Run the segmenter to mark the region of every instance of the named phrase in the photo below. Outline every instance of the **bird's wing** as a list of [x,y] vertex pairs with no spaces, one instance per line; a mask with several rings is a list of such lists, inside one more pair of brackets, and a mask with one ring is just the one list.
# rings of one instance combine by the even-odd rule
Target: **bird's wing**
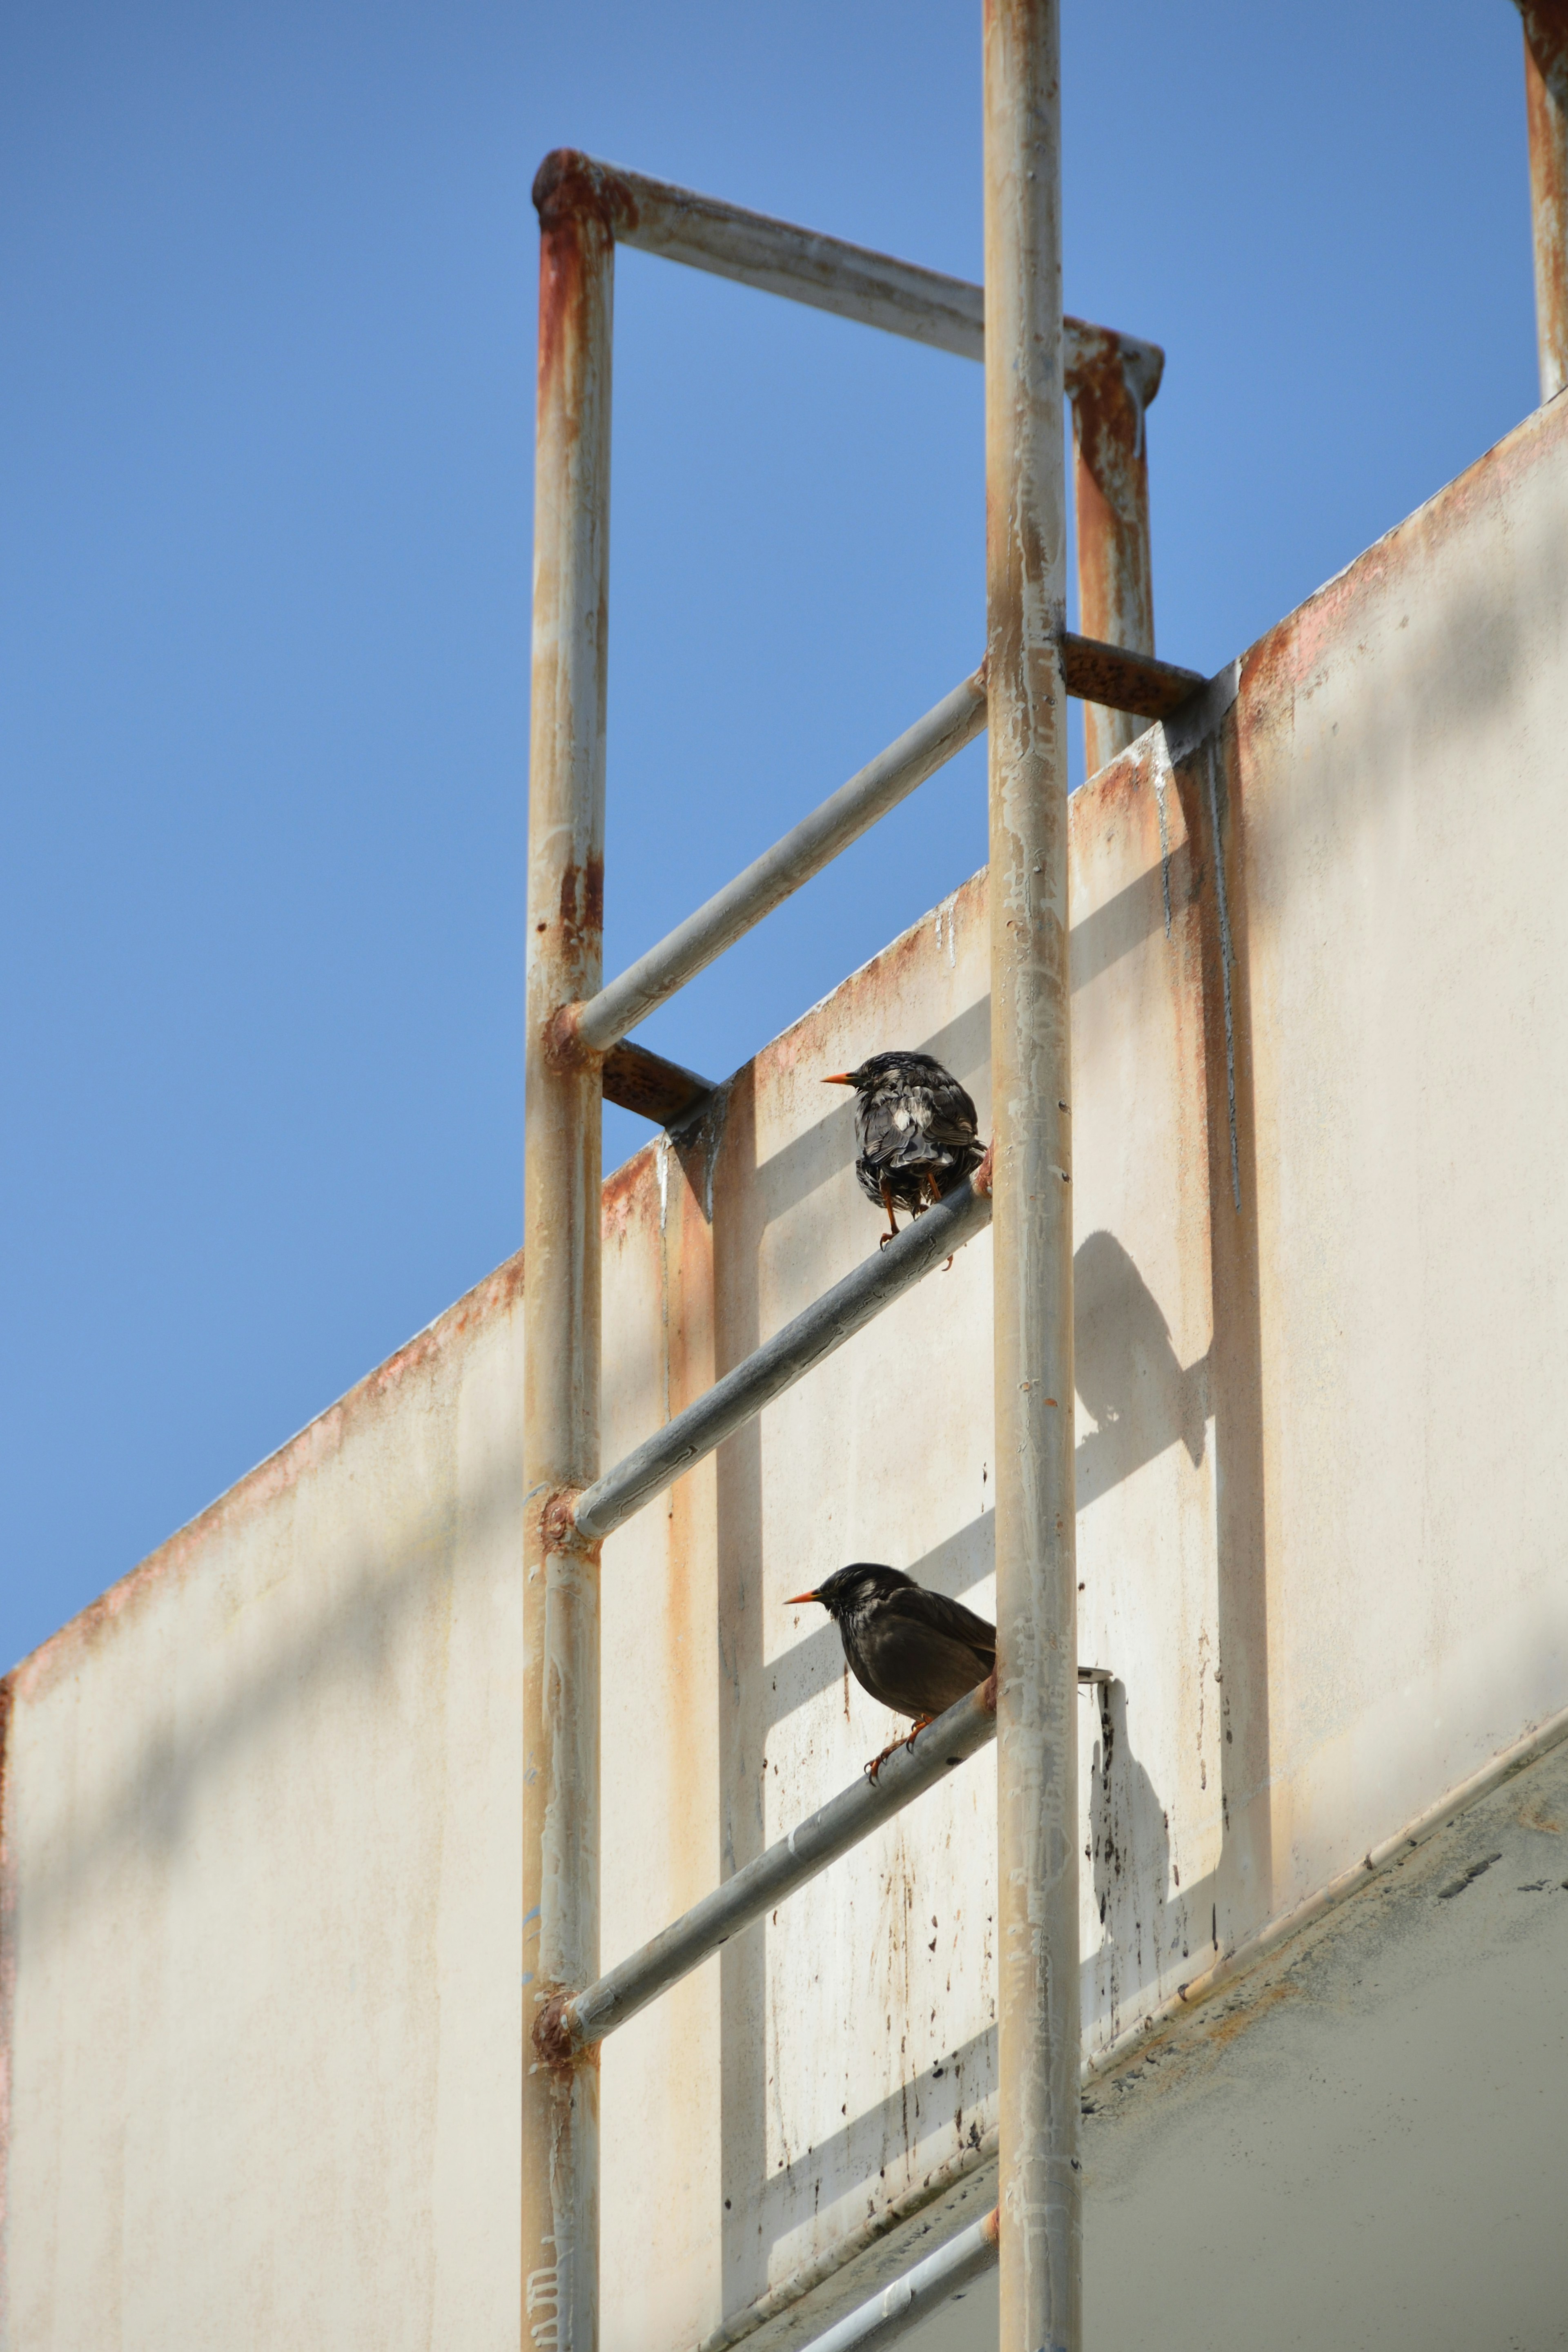
[[955,1080],[946,1075],[942,1080],[924,1089],[929,1108],[928,1117],[923,1123],[929,1137],[936,1142],[950,1147],[974,1140],[977,1132],[977,1118],[974,1104],[965,1089]]
[[859,1129],[862,1156],[882,1159],[895,1150],[909,1130],[899,1127],[895,1120],[896,1100],[881,1094],[874,1094],[860,1105]]
[[892,1592],[881,1605],[888,1615],[906,1617],[970,1648],[989,1667],[994,1662],[996,1651],[996,1628],[959,1602],[925,1588],[911,1587]]

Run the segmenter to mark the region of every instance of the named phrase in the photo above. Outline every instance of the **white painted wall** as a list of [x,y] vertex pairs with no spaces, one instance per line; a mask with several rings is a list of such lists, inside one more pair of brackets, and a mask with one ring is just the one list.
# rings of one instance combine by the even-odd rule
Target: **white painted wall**
[[[1075,799],[1072,839],[1082,1655],[1113,1671],[1109,1776],[1098,1709],[1082,1703],[1086,2041],[1101,2051],[1216,1956],[1328,1880],[1568,1697],[1568,1485],[1558,1433],[1568,1368],[1562,1160],[1568,1035],[1559,1007],[1568,876],[1559,714],[1568,699],[1568,405],[1542,412],[1252,650],[1196,749],[1152,730]],[[519,1318],[515,1265],[477,1291],[13,1676],[4,1813],[6,2342],[17,2347],[515,2344],[517,2336]],[[615,1958],[851,1777],[893,1727],[844,1675],[831,1631],[785,1599],[852,1557],[884,1558],[985,1610],[991,1577],[988,1235],[608,1542],[604,1557],[604,1961]],[[602,2061],[606,2352],[679,2352],[812,2263],[831,2263],[873,2216],[974,2164],[992,2118],[991,1758],[984,1756],[612,2042]],[[875,1245],[876,1219],[852,1181],[850,1103],[818,1081],[879,1045],[929,1045],[987,1102],[985,879],[978,877],[757,1058],[689,1147],[653,1144],[606,1185],[606,1456],[612,1460]]]

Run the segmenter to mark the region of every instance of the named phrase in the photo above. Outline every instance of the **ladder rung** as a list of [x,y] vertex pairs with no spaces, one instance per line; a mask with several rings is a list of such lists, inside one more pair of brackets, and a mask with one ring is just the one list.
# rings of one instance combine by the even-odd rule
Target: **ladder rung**
[[885,1307],[988,1223],[991,1213],[988,1156],[978,1170],[779,1332],[580,1495],[572,1516],[578,1533],[592,1540],[602,1539],[873,1318]]
[[1167,718],[1207,682],[1200,674],[1166,663],[1152,656],[1066,632],[1062,639],[1064,679],[1069,695],[1109,708],[1155,720]]
[[604,1099],[670,1128],[691,1118],[714,1094],[713,1083],[640,1045],[623,1040],[605,1054],[601,1074]]
[[877,2352],[921,2323],[935,2308],[998,2263],[999,2249],[999,2209],[996,2208],[909,2269],[883,2290],[800,2348],[801,2352]]
[[592,1052],[611,1047],[812,877],[985,729],[987,700],[983,677],[976,672],[790,831],[644,955],[585,1003],[566,1008],[557,1020],[558,1035]]
[[995,1677],[962,1699],[883,1763],[875,1781],[862,1776],[606,1975],[575,1996],[559,1997],[542,2010],[533,2030],[534,2045],[548,2062],[559,2064],[619,2028],[732,1937],[800,1887],[996,1736]]
[[[613,1045],[985,730],[988,691],[982,670],[976,672],[796,826],[651,950],[587,1002],[562,1008],[554,1024],[558,1045],[603,1052]],[[1201,675],[1142,654],[1067,632],[1062,640],[1064,681],[1069,695],[1153,719],[1167,718],[1207,682]]]

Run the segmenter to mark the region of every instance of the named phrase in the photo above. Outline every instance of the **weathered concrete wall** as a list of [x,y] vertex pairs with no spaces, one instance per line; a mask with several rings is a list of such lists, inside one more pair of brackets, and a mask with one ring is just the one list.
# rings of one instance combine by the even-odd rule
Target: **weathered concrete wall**
[[500,1272],[16,1671],[8,1685],[3,1859],[5,2031],[5,2342],[17,2347],[497,2345],[517,2341],[519,1827],[520,1267]]
[[[1236,1944],[1343,1871],[1568,1697],[1568,1486],[1553,1405],[1568,1374],[1561,1147],[1568,1043],[1557,1000],[1568,895],[1559,715],[1568,698],[1568,404],[1556,403],[1270,635],[1213,693],[1201,741],[1150,731],[1076,797],[1072,834],[1082,1653],[1116,1675],[1106,1709],[1082,1703],[1088,2048],[1103,2053]],[[13,1677],[5,1796],[8,2342],[29,2347],[245,2341],[511,2346],[517,2336],[518,1339],[511,1267],[196,1524]],[[993,2115],[992,1772],[985,1755],[610,2042],[603,2058],[605,2346],[680,2352],[946,2183],[977,2181]],[[852,1776],[892,1726],[845,1675],[834,1635],[784,1599],[853,1557],[886,1559],[986,1610],[991,1588],[988,1235],[611,1539],[604,1549],[604,1961],[616,1958]],[[688,1144],[654,1143],[606,1185],[605,1454],[612,1461],[875,1245],[876,1220],[852,1181],[850,1105],[819,1079],[883,1044],[928,1045],[987,1103],[985,877],[977,877],[757,1058]]]

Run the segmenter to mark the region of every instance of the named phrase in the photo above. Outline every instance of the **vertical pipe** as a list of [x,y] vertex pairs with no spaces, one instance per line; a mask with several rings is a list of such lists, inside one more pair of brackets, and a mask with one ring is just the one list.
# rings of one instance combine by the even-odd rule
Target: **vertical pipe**
[[991,1024],[995,1152],[1001,2352],[1081,2352],[1080,2164],[1071,1202],[1065,713],[1061,640],[1065,590],[1058,0],[984,0],[988,649],[989,663]]
[[525,1211],[524,1997],[522,2343],[526,2352],[593,2352],[598,2288],[598,2072],[592,2061],[552,2064],[535,2048],[531,2030],[544,2002],[598,1976],[599,1569],[597,1548],[575,1538],[569,1498],[599,1471],[601,1078],[596,1058],[564,1061],[551,1049],[554,1013],[601,987],[612,242],[608,218],[592,185],[545,166],[534,189],[541,224],[529,798]]
[[1541,393],[1542,404],[1553,398],[1568,381],[1568,8],[1563,0],[1520,0],[1524,31],[1524,54]]
[[[1124,352],[1113,337],[1090,331],[1071,381],[1080,625],[1084,636],[1152,656],[1155,650],[1145,426],[1145,408],[1159,383],[1159,371]],[[1094,773],[1145,730],[1147,722],[1129,713],[1085,703],[1083,712],[1087,775]]]

